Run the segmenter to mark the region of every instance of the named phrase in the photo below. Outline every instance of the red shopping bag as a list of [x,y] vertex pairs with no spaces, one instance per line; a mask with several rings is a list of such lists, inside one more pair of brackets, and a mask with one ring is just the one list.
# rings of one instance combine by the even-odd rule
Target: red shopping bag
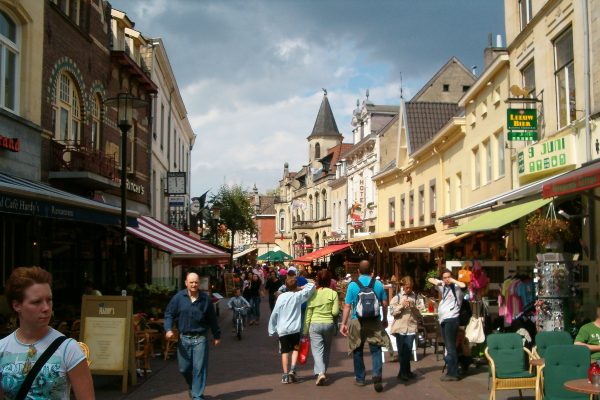
[[300,342],[298,358],[298,362],[302,365],[306,363],[308,356],[310,345],[309,339],[307,337],[303,337]]

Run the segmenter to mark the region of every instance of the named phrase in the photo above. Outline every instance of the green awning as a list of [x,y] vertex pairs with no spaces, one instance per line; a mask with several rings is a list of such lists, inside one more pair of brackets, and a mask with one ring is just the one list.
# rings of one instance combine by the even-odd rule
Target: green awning
[[552,199],[539,199],[498,210],[490,211],[472,220],[449,231],[449,233],[458,234],[469,232],[473,232],[488,231],[496,229],[522,217],[544,206],[552,201]]

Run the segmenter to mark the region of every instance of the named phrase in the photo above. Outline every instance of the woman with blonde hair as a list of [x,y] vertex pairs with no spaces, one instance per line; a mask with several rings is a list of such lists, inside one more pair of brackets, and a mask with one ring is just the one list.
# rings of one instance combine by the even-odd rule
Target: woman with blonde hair
[[420,306],[417,293],[413,291],[414,284],[413,279],[409,276],[405,276],[401,281],[401,291],[390,301],[391,312],[394,318],[394,321],[390,330],[396,339],[399,358],[400,368],[397,378],[406,381],[417,376],[411,371],[410,364],[411,352],[417,331],[418,325],[418,321],[421,315],[419,310]]
[[[91,374],[84,354],[76,340],[64,338],[62,334],[49,326],[53,308],[52,289],[51,291],[52,275],[40,267],[20,267],[13,270],[5,285],[5,293],[9,307],[16,313],[19,321],[19,328],[0,341],[0,398],[70,399],[71,387],[76,398],[88,400],[95,398]],[[36,363],[48,349],[49,357],[45,363],[40,363],[41,369],[35,374]],[[22,387],[28,381],[30,388]]]

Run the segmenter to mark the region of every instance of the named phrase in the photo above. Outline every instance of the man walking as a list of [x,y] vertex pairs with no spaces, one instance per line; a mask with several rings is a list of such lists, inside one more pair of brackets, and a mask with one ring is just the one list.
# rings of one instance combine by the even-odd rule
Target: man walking
[[177,354],[179,369],[186,380],[193,400],[204,399],[204,391],[206,383],[208,365],[208,350],[209,346],[207,337],[209,328],[212,332],[214,346],[219,344],[221,334],[215,311],[210,298],[206,293],[200,291],[198,273],[188,271],[185,282],[186,288],[176,293],[167,306],[165,313],[165,321],[164,325],[166,338],[169,339],[174,335],[173,324],[176,320],[180,334]]
[[[365,386],[365,366],[363,358],[363,352],[365,341],[369,344],[372,360],[373,382],[375,391],[380,393],[383,389],[382,378],[382,352],[381,347],[385,345],[384,330],[387,325],[387,297],[382,283],[371,277],[370,261],[362,260],[359,265],[359,271],[360,275],[356,281],[352,281],[348,286],[342,320],[341,333],[348,338],[349,350],[353,353],[354,371],[357,386]],[[380,304],[383,310],[380,315]],[[348,321],[351,312],[353,317]]]
[[445,361],[447,365],[447,374],[441,376],[440,380],[445,381],[459,381],[458,364],[458,356],[456,342],[459,326],[459,315],[461,306],[463,299],[462,289],[466,287],[465,283],[455,280],[452,276],[452,272],[448,269],[442,270],[442,281],[435,278],[429,278],[428,281],[434,285],[441,294],[441,300],[438,307],[438,316],[440,323],[446,351]]

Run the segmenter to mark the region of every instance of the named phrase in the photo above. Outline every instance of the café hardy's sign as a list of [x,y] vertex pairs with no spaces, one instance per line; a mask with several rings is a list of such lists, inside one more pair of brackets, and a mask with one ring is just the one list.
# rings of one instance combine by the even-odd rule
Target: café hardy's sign
[[534,141],[538,141],[537,124],[537,109],[507,109],[507,124],[508,140]]
[[518,169],[519,178],[521,182],[533,180],[546,175],[550,175],[556,172],[570,168],[575,163],[574,154],[575,142],[573,136],[569,135],[530,146],[526,147],[517,153]]
[[20,140],[17,138],[9,138],[2,135],[0,135],[0,149],[6,149],[13,152],[19,152],[20,150]]

